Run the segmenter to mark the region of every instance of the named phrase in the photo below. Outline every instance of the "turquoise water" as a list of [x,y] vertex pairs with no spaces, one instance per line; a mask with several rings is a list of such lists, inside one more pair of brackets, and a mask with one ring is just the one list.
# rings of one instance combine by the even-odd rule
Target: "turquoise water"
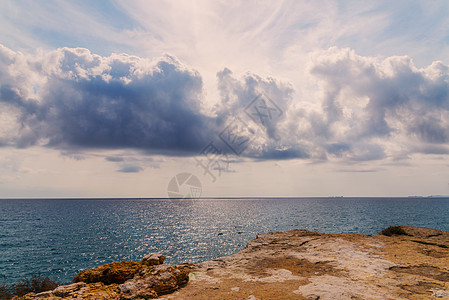
[[285,199],[204,199],[195,201],[192,205],[180,205],[165,199],[28,199],[0,200],[0,283],[9,283],[38,273],[68,282],[82,269],[89,269],[108,262],[126,260],[139,260],[145,255],[152,252],[160,252],[167,257],[167,263],[195,262],[208,260],[234,253],[243,248],[257,233],[301,229],[332,233],[353,233],[374,234],[391,225],[423,226],[449,231],[449,198],[289,198]]

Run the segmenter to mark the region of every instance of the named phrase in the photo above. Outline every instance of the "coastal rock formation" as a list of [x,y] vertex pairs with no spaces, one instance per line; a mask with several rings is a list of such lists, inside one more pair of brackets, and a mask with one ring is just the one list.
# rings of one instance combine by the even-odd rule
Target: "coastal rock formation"
[[191,272],[189,284],[171,295],[166,295],[161,299],[317,299],[321,300],[332,299],[449,299],[449,232],[425,228],[400,226],[389,228],[389,236],[381,234],[372,236],[357,234],[328,234],[299,230],[274,233],[260,234],[248,244],[246,248],[233,255],[197,264]]
[[[344,234],[328,234],[300,230],[272,233],[260,234],[248,244],[246,248],[233,255],[192,265],[180,265],[174,266],[162,264],[165,257],[159,254],[148,255],[139,263],[124,262],[107,264],[89,271],[84,271],[77,275],[77,280],[87,281],[59,287],[54,290],[38,294],[29,294],[19,299],[144,299],[159,297],[161,299],[244,299],[248,300],[281,299],[449,299],[449,232],[419,227],[396,226],[388,228],[378,235]],[[92,282],[92,278],[96,278],[100,282]]]
[[170,265],[162,264],[151,267],[144,265],[142,267],[133,279],[129,280],[124,283],[119,285],[118,288],[120,292],[120,299],[147,299],[174,292],[181,287],[187,284],[189,276],[189,267],[185,265],[172,266]]
[[160,254],[149,254],[140,262],[122,261],[124,262],[114,262],[97,267],[91,270],[81,271],[74,279],[75,283],[58,287],[53,290],[36,294],[30,293],[22,297],[15,297],[16,300],[23,299],[101,299],[107,300],[112,299],[120,300],[143,299],[155,298],[161,295],[174,292],[181,287],[187,284],[189,277],[190,265],[177,265],[175,266],[163,264],[165,257]]
[[114,262],[103,265],[90,270],[81,271],[78,275],[76,275],[73,281],[76,282],[92,283],[101,282],[107,285],[110,284],[115,283],[119,284],[124,282],[129,279],[132,279],[136,273],[142,265],[142,263],[129,261],[125,261],[121,262]]
[[146,256],[142,259],[142,264],[150,266],[162,264],[166,257],[161,254],[157,253],[153,253]]

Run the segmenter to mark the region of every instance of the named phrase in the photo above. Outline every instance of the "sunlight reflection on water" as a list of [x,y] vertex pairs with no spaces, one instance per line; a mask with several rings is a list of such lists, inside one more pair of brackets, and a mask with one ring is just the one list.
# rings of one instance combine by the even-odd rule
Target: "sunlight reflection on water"
[[331,233],[357,233],[374,234],[391,225],[406,225],[430,227],[449,231],[449,200],[436,198],[428,199],[346,198],[342,199],[322,198],[302,198],[298,199],[220,200],[198,200],[191,206],[179,207],[166,200],[143,199],[101,200],[0,200],[0,281],[14,281],[25,276],[39,273],[57,278],[68,283],[80,269],[89,269],[108,262],[126,260],[139,260],[145,255],[152,252],[162,252],[167,258],[166,263],[197,262],[231,254],[241,249],[260,232],[281,231],[295,229],[303,229]]

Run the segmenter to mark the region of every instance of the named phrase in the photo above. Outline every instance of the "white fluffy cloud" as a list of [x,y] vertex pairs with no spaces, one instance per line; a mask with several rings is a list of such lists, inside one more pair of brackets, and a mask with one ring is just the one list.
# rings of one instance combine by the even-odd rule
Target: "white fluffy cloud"
[[[322,81],[325,94],[323,101],[323,115],[319,121],[327,130],[322,133],[326,140],[348,145],[345,149],[338,148],[338,155],[347,155],[354,158],[377,159],[387,155],[407,154],[424,151],[430,145],[444,149],[449,141],[449,94],[448,67],[438,61],[425,68],[417,69],[409,57],[390,57],[383,59],[359,56],[351,50],[333,48],[318,54],[314,59],[311,73]],[[362,147],[361,152],[366,154],[360,156],[350,150]]]

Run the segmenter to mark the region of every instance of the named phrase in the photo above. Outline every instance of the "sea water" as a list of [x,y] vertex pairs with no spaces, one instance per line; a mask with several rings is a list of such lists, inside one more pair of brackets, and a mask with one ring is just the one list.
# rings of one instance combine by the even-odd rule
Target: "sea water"
[[138,261],[148,253],[159,252],[166,256],[166,263],[199,262],[236,253],[259,233],[300,229],[330,233],[351,233],[374,234],[391,225],[423,226],[449,231],[449,199],[445,198],[305,198],[271,199],[197,199],[193,203],[163,199],[0,199],[0,283],[12,283],[22,278],[40,274],[68,283],[79,271],[114,261],[133,260]]

